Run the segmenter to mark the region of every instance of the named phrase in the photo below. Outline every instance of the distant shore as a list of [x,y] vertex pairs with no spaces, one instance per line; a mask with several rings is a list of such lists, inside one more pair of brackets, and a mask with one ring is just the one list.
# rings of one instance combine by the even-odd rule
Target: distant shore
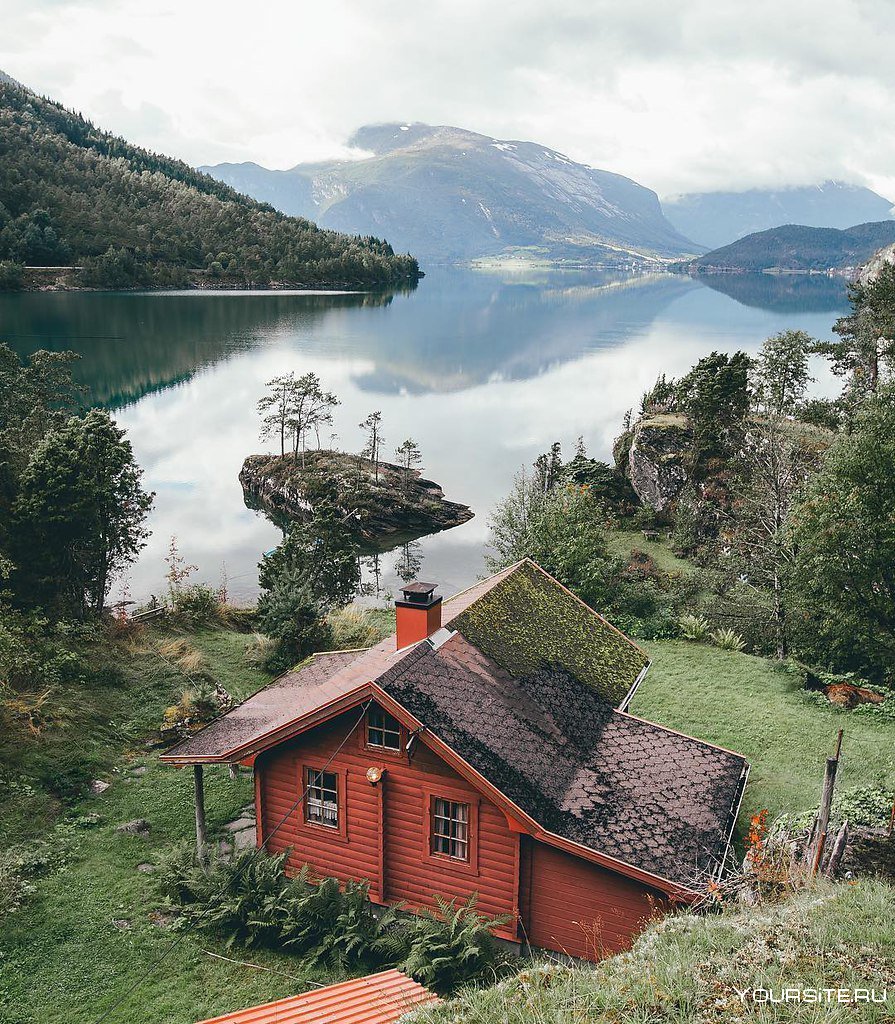
[[188,271],[186,281],[169,284],[136,284],[131,286],[109,285],[105,287],[84,286],[77,283],[72,277],[82,268],[75,266],[63,267],[26,267],[21,286],[8,292],[161,292],[184,291],[235,291],[281,292],[292,291],[354,293],[373,291],[390,291],[415,287],[410,281],[373,288],[353,282],[342,281],[326,282],[272,281],[262,283],[223,277],[211,277],[203,270]]

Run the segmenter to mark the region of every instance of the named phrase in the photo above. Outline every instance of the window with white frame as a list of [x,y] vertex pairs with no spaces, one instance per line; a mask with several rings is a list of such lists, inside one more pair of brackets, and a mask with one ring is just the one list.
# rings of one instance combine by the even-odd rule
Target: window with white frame
[[305,807],[305,820],[310,823],[318,824],[335,829],[339,828],[339,807],[338,778],[336,773],[305,768],[305,786],[306,790]]
[[380,748],[391,751],[401,751],[401,730],[399,722],[381,709],[371,707],[367,716],[367,746]]
[[432,806],[432,854],[460,861],[469,861],[469,804],[438,798],[434,798]]

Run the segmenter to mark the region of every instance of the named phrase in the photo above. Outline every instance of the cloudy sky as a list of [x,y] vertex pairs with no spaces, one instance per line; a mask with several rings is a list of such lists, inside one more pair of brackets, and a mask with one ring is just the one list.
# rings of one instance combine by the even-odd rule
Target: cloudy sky
[[664,195],[680,191],[815,183],[832,177],[867,184],[895,200],[895,4],[889,0],[518,0],[318,0],[239,0],[0,0],[0,69],[131,140],[197,164],[243,159],[283,168],[307,160],[346,155],[345,140],[364,122],[413,120],[459,125],[499,137],[538,141],[588,163],[632,176]]

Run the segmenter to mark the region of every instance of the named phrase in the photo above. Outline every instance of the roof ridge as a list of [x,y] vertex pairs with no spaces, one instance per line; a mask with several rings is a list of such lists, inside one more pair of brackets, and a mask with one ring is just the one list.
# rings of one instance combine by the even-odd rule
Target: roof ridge
[[443,600],[443,604],[447,604],[465,595],[486,583],[496,579],[499,576],[505,578],[527,561],[526,557],[488,576],[478,580],[474,583],[466,587],[462,590]]

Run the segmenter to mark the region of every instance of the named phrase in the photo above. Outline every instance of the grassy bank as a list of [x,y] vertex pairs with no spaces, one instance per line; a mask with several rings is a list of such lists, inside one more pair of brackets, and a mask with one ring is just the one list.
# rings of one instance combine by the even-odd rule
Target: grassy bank
[[[826,883],[804,892],[784,904],[737,910],[710,916],[680,915],[655,924],[642,935],[630,953],[608,959],[593,969],[535,964],[511,978],[488,989],[469,992],[438,1007],[414,1014],[414,1024],[675,1024],[719,1024],[730,1021],[799,1022],[806,1024],[891,1021],[895,1012],[895,928],[891,919],[895,890],[881,882],[865,881],[855,885]],[[752,1002],[752,989],[773,990],[778,997],[783,987],[806,989],[873,989],[889,996],[883,1005],[759,1004]],[[749,990],[743,1003],[736,990]]]
[[773,816],[784,811],[797,812],[818,805],[826,756],[832,755],[838,729],[844,729],[841,767],[836,786],[841,791],[857,786],[884,784],[895,790],[895,732],[891,723],[860,711],[846,712],[832,705],[820,706],[802,689],[803,673],[770,660],[683,641],[658,641],[645,644],[654,661],[631,706],[632,713],[744,754],[752,764],[740,824],[754,811],[766,807]]
[[[154,875],[137,869],[177,842],[194,837],[192,773],[159,765],[158,748],[148,743],[169,704],[176,702],[189,680],[174,660],[156,653],[172,635],[162,631],[147,631],[137,640],[94,652],[95,657],[115,659],[121,672],[115,684],[67,696],[72,711],[67,721],[17,758],[21,782],[3,801],[0,848],[24,849],[32,836],[45,835],[54,861],[22,908],[5,919],[0,934],[0,1019],[6,1024],[87,1024],[101,1019],[139,1024],[181,1024],[295,992],[331,978],[317,968],[310,978],[296,957],[261,951],[231,951],[206,936],[187,937],[172,947],[177,937],[157,915]],[[245,660],[253,638],[221,628],[190,633],[187,640],[209,670],[239,699],[258,688],[269,678]],[[206,804],[210,830],[218,830],[253,799],[250,772],[231,780],[225,766],[206,771]],[[65,806],[31,775],[55,758],[73,774],[88,774],[111,784],[106,792]],[[164,955],[160,969],[108,1016],[107,1011]],[[145,837],[117,832],[118,825],[139,818],[147,819],[150,831]],[[209,952],[249,961],[269,970],[244,967],[209,956]]]

